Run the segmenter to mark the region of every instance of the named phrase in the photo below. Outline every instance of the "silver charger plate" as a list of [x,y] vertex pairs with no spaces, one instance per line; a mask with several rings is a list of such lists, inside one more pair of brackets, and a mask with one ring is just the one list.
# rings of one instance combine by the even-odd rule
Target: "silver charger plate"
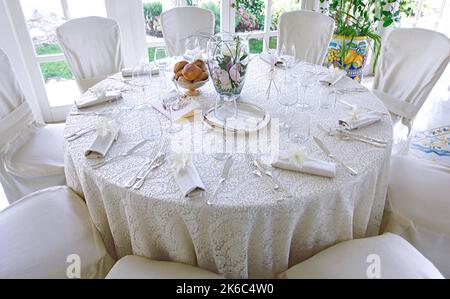
[[[252,132],[257,131],[267,126],[270,121],[270,116],[265,109],[259,106],[247,102],[237,101],[237,113],[235,118],[228,120],[226,126],[227,130],[237,132]],[[211,107],[207,112],[203,114],[203,121],[209,126],[213,128],[225,128],[225,124],[223,120],[218,119],[215,115],[215,107]]]

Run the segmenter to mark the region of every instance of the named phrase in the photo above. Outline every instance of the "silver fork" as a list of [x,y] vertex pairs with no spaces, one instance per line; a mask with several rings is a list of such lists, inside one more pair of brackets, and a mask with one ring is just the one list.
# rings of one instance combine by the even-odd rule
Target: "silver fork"
[[366,136],[353,134],[349,132],[347,132],[343,129],[327,129],[322,126],[319,123],[317,127],[326,133],[330,136],[334,136],[341,137],[348,140],[348,139],[352,139],[378,147],[385,148],[387,145],[384,141],[370,137]]
[[145,139],[136,144],[126,151],[124,152],[119,153],[119,155],[114,157],[112,157],[106,160],[96,163],[91,166],[93,169],[97,169],[105,165],[106,164],[114,161],[121,158],[126,157],[128,156],[138,148],[144,145],[147,141],[146,139]]
[[137,189],[141,188],[143,184],[148,176],[152,171],[160,166],[165,163],[166,155],[166,153],[162,153],[156,157],[155,161],[152,165],[152,166],[147,169],[142,175],[138,176],[138,178],[136,182],[133,186],[133,189]]
[[[157,151],[157,147],[155,147],[149,157],[150,157],[150,161],[145,162],[139,169],[135,174],[135,175],[128,180],[125,185],[126,188],[130,188],[135,184],[138,179],[138,175],[139,176],[149,167],[153,164],[159,151],[158,149]],[[163,147],[168,141],[169,140],[165,139],[159,148],[159,149],[163,148]]]

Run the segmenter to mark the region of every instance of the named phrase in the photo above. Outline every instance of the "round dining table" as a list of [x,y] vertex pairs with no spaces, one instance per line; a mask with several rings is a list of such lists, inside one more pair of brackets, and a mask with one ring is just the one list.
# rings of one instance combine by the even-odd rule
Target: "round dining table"
[[[336,157],[359,172],[354,176],[336,162],[336,175],[332,178],[285,170],[265,165],[280,185],[291,196],[280,199],[266,178],[257,175],[243,153],[232,153],[234,162],[227,178],[216,195],[213,204],[207,204],[221,176],[224,162],[212,153],[192,153],[191,159],[206,190],[199,198],[184,197],[173,175],[173,168],[166,162],[152,172],[139,189],[125,188],[126,183],[134,176],[141,166],[151,159],[150,154],[163,138],[172,138],[167,131],[170,122],[167,117],[151,107],[151,102],[160,100],[162,94],[172,87],[170,71],[164,76],[153,76],[142,90],[136,91],[130,80],[124,80],[120,74],[109,77],[98,84],[111,89],[121,89],[122,96],[119,100],[84,109],[73,107],[66,120],[65,134],[69,134],[90,126],[95,126],[108,117],[115,119],[120,125],[120,133],[105,157],[109,162],[100,167],[93,167],[97,161],[84,155],[95,138],[95,131],[65,142],[65,169],[68,185],[85,198],[92,220],[112,255],[118,258],[128,255],[144,256],[151,259],[185,263],[218,273],[227,278],[273,278],[290,267],[339,242],[378,234],[385,204],[392,139],[392,121],[383,104],[368,90],[360,91],[362,85],[346,77],[331,87],[321,84],[310,85],[304,98],[314,109],[305,112],[294,105],[285,110],[278,102],[274,90],[268,90],[271,67],[256,56],[249,65],[245,84],[239,101],[252,103],[265,109],[272,118],[268,126],[276,119],[293,120],[306,114],[310,117],[310,135],[320,138]],[[363,108],[382,112],[381,121],[355,131],[359,134],[386,140],[387,146],[379,147],[353,139],[339,138],[320,129],[319,125],[328,128],[337,126],[339,119],[349,115],[348,103]],[[325,68],[318,66],[307,68],[308,64],[300,62],[289,76],[294,76],[293,92],[300,93],[296,82],[308,77],[315,82]],[[198,102],[203,114],[215,105],[216,93],[210,79],[192,99]],[[331,162],[330,158],[310,138],[300,145],[306,149],[308,156]],[[331,88],[339,89],[335,106],[321,109],[321,97]],[[278,144],[282,148],[294,143],[287,132],[278,135]],[[128,155],[123,153],[144,139],[143,145]],[[205,126],[201,134],[220,134]],[[192,125],[192,119],[186,118],[183,122],[183,128]],[[275,70],[282,75],[284,70]]]

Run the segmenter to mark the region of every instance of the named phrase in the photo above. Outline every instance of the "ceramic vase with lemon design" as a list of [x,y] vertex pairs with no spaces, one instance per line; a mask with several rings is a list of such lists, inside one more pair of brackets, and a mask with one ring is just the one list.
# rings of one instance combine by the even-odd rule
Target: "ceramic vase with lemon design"
[[346,70],[348,76],[354,80],[360,82],[363,75],[363,69],[366,63],[368,51],[368,39],[364,36],[349,37],[340,35],[333,35],[329,45],[328,52],[325,62],[325,66],[333,65],[338,68]]

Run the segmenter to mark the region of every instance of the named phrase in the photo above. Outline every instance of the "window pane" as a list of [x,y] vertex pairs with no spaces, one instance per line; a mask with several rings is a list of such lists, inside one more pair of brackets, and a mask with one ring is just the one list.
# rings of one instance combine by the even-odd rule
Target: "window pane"
[[176,0],[162,0],[158,1],[152,0],[143,0],[143,6],[145,22],[145,27],[147,42],[158,42],[162,41],[162,34],[160,22],[160,16],[162,12],[172,8],[176,6],[177,2]]
[[69,67],[65,61],[55,61],[53,62],[44,62],[40,64],[41,71],[43,76],[50,106],[56,106],[69,105],[73,104],[73,101],[81,95]]
[[39,55],[39,52],[46,52],[50,48],[52,49],[52,53],[61,53],[61,52],[57,45],[55,30],[59,25],[65,22],[64,15],[60,0],[20,0],[25,18],[35,50]]
[[[254,54],[257,53],[261,53],[263,50],[263,43],[264,43],[263,39],[249,39],[249,49],[250,53]],[[270,49],[274,49],[276,48],[277,38],[275,37],[271,37],[269,40],[269,47]]]
[[67,0],[68,7],[69,13],[71,19],[89,16],[97,16],[106,17],[105,0]]
[[265,0],[240,0],[236,5],[235,32],[243,32],[263,30],[264,28],[265,4]]
[[271,30],[277,30],[279,19],[282,13],[301,9],[301,7],[300,0],[273,0],[272,3],[272,15],[271,26]]

